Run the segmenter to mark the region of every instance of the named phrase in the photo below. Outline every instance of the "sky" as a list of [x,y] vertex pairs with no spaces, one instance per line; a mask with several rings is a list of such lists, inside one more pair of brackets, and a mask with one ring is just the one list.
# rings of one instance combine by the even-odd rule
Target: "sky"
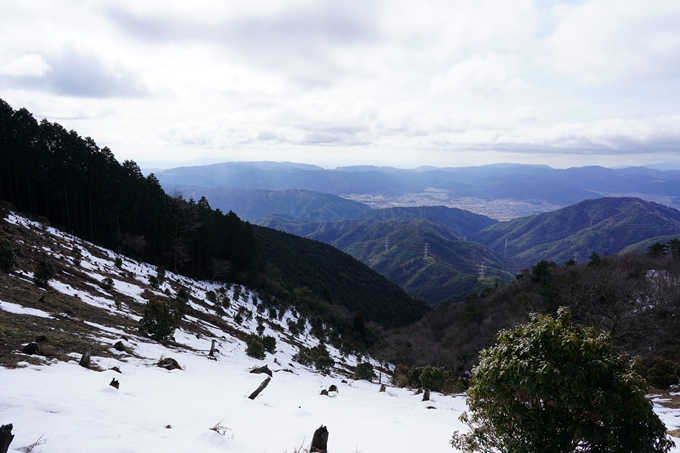
[[559,168],[588,165],[621,166],[680,161],[680,3],[676,0],[532,0],[410,0],[251,0],[244,2],[213,0],[176,1],[168,0],[0,0],[0,97],[16,109],[26,107],[38,119],[46,118],[110,148],[119,160],[133,159],[143,167],[167,167],[218,162],[264,160],[304,162],[330,168],[345,165],[384,165],[396,167],[479,165],[502,162],[546,164]]

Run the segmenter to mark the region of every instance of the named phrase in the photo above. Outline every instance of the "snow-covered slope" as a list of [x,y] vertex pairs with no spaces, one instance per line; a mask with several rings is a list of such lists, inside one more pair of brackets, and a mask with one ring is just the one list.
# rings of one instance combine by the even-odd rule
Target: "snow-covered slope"
[[[156,289],[149,285],[149,277],[157,275],[156,267],[119,256],[123,266],[116,268],[114,253],[11,214],[9,233],[26,247],[24,261],[43,255],[58,263],[59,271],[46,295],[36,288],[28,270],[18,270],[0,278],[0,327],[5,342],[13,340],[13,332],[44,332],[48,342],[41,343],[42,355],[20,353],[26,341],[11,346],[11,353],[0,357],[0,424],[13,423],[15,437],[10,450],[41,452],[303,452],[309,447],[313,432],[323,424],[329,430],[329,452],[452,452],[448,442],[453,431],[464,429],[458,418],[465,409],[464,397],[435,394],[426,402],[412,391],[388,386],[386,392],[379,392],[380,383],[350,379],[358,357],[344,355],[328,345],[337,367],[327,376],[293,361],[299,346],[313,347],[320,341],[309,334],[309,325],[296,339],[288,333],[287,320],[296,320],[296,314],[288,310],[271,318],[261,308],[265,335],[276,337],[276,352],[259,361],[246,355],[243,337],[256,331],[260,297],[248,288],[195,281],[167,272],[165,282]],[[138,332],[141,309],[151,293],[173,298],[182,287],[191,295],[183,322],[171,342],[163,346]],[[255,400],[247,398],[267,376],[250,373],[251,369],[265,365],[274,373],[271,382]],[[222,290],[231,303],[219,316],[207,293]],[[670,430],[678,427],[680,411],[657,407]],[[83,345],[91,345],[93,353],[91,369],[79,366]],[[182,368],[169,371],[158,366],[159,358],[175,358]],[[83,252],[79,264],[74,264],[71,253],[76,246]],[[99,283],[109,277],[114,285],[106,290]],[[208,354],[214,339],[218,350],[213,359]],[[332,384],[339,391],[319,395]],[[240,325],[234,319],[239,311],[245,315]],[[119,382],[119,389],[109,385],[113,378]],[[381,373],[381,382],[389,384],[387,376]],[[125,348],[113,348],[119,340]]]

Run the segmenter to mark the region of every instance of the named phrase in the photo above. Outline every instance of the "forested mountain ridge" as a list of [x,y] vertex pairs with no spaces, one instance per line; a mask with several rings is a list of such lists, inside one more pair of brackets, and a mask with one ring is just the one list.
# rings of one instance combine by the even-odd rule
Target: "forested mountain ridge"
[[434,305],[445,301],[458,302],[469,292],[483,289],[490,282],[481,280],[480,276],[510,277],[504,270],[504,265],[492,251],[477,243],[466,241],[465,237],[498,222],[487,217],[459,209],[440,207],[397,208],[376,210],[359,219],[330,222],[297,223],[277,216],[270,216],[260,220],[267,226],[324,242],[344,251],[373,268],[414,295]]
[[616,253],[633,244],[658,237],[680,234],[680,211],[660,204],[635,198],[607,198],[587,200],[577,204],[551,212],[517,219],[490,226],[474,235],[472,239],[491,248],[498,254],[516,267],[525,267],[541,260],[564,262],[570,259],[585,260],[594,252],[603,255]]
[[[305,263],[306,256],[292,252],[286,256],[290,272],[279,272],[275,278],[267,274],[266,257],[250,223],[241,221],[235,213],[213,210],[205,198],[196,201],[166,194],[153,174],[145,177],[133,161],[118,162],[108,148],[99,148],[91,138],[82,138],[74,131],[66,131],[61,125],[43,120],[38,123],[26,109],[16,110],[0,99],[0,199],[9,202],[17,210],[97,244],[195,278],[254,284],[277,297],[296,300],[302,297],[307,305],[320,298],[321,294],[305,294],[286,281],[294,279],[299,286],[315,287],[314,283],[294,268]],[[370,269],[356,261],[352,280],[348,277],[329,280],[327,289],[342,302],[350,302],[341,296],[342,291],[356,283],[365,286],[366,291],[353,291],[353,306],[366,307],[367,320],[387,320],[388,325],[402,325],[413,321],[429,308],[421,301],[415,300],[401,289]],[[338,260],[352,259],[337,250],[318,262],[315,270],[321,273],[338,271]],[[325,305],[320,303],[313,306],[323,312]],[[381,290],[374,290],[374,283]]]
[[284,277],[285,281],[295,286],[307,286],[317,294],[324,294],[328,301],[341,304],[356,312],[361,312],[365,318],[387,327],[395,327],[414,322],[422,317],[430,309],[424,302],[406,294],[400,287],[351,256],[327,244],[268,228],[254,226],[255,235],[261,243],[269,264],[274,268],[270,271],[274,275],[279,274]]

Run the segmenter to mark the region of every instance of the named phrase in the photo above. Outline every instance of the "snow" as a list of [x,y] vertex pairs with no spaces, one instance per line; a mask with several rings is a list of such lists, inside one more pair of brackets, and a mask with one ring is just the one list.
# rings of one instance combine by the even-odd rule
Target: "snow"
[[[298,447],[308,448],[314,431],[323,424],[328,428],[330,453],[373,452],[453,452],[449,442],[453,431],[466,429],[458,419],[466,408],[464,395],[447,396],[432,392],[431,401],[424,402],[410,390],[390,387],[380,394],[378,382],[355,381],[338,374],[324,376],[291,360],[298,349],[284,341],[284,335],[266,325],[265,333],[277,338],[276,352],[259,361],[245,355],[245,344],[209,322],[187,315],[184,321],[200,326],[207,335],[197,335],[182,329],[175,330],[174,340],[185,347],[165,346],[122,328],[107,326],[87,320],[82,321],[96,330],[91,339],[110,346],[125,336],[124,344],[130,353],[112,350],[114,357],[91,357],[102,372],[79,367],[79,354],[71,354],[68,362],[49,361],[39,366],[24,360],[17,369],[0,368],[0,424],[13,423],[15,438],[9,449],[19,450],[41,439],[34,452],[180,452],[291,453]],[[143,303],[149,275],[156,275],[156,267],[123,258],[123,271],[133,273],[133,279],[114,278],[114,288],[109,292],[89,283],[84,291],[57,279],[50,281],[51,290],[79,298],[83,302],[117,316],[140,319],[123,305],[116,309],[112,293],[118,292]],[[51,228],[43,229],[36,223],[11,214],[9,222],[39,229],[83,250],[79,271],[96,281],[122,272],[113,264],[116,255]],[[166,271],[166,282],[159,288],[174,295],[179,284],[197,299],[206,300],[206,291],[222,288],[222,283],[196,282]],[[232,302],[226,322],[233,327],[254,333],[257,324],[254,318],[238,325],[231,319],[241,306],[253,311],[253,291],[241,286],[238,291],[247,297],[234,300],[234,287],[225,293]],[[248,372],[265,364],[275,373],[269,385],[254,401],[246,398],[267,376]],[[680,410],[663,407],[656,401],[655,409],[670,430],[680,427]],[[17,315],[50,317],[43,311],[0,300],[0,309]],[[357,356],[342,357],[337,349],[327,346],[338,367],[357,364]],[[183,369],[169,371],[155,365],[162,356],[175,358]],[[287,331],[287,321],[297,319],[289,310],[278,320],[271,320]],[[311,348],[320,341],[305,333],[297,340]],[[213,311],[213,304],[206,301],[209,309],[192,300],[188,305],[204,313]],[[318,394],[333,383],[340,389],[329,397]],[[30,275],[14,271],[11,277],[30,282]],[[217,347],[216,360],[207,356],[214,339]],[[109,385],[112,379],[120,381],[119,390]],[[95,256],[89,250],[95,250],[107,259]],[[50,250],[54,257],[63,253]]]
[[7,312],[17,314],[23,314],[27,315],[40,317],[45,318],[49,318],[50,314],[45,312],[41,310],[25,307],[18,304],[8,302],[0,301],[0,309]]

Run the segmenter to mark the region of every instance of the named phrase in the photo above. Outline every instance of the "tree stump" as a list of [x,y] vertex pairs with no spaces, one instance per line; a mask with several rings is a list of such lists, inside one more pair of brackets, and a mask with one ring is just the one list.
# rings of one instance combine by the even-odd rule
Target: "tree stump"
[[80,362],[79,360],[79,365],[85,368],[89,368],[90,366],[91,351],[91,347],[88,347],[86,351],[81,357]]
[[9,446],[14,438],[11,432],[13,428],[13,424],[9,424],[0,426],[0,453],[7,453]]
[[216,353],[216,347],[215,349],[216,344],[216,340],[213,339],[212,341],[210,350],[209,355],[210,357],[214,357],[215,351]]
[[380,387],[379,392],[386,392],[386,388],[385,384],[381,384]]
[[316,452],[321,453],[327,453],[327,445],[329,433],[326,427],[323,425],[314,432],[312,442],[310,448],[310,453]]
[[254,400],[267,386],[271,380],[272,379],[271,377],[267,377],[253,393],[248,397],[249,399]]
[[179,364],[175,359],[167,357],[168,358],[163,358],[158,362],[158,366],[166,369],[167,370],[180,369],[181,371],[181,367]]
[[39,352],[39,348],[37,343],[33,342],[30,343],[23,347],[22,352],[22,353],[31,355],[36,354]]
[[268,365],[263,365],[265,366],[253,368],[250,372],[250,373],[255,374],[266,374],[271,377],[273,377],[273,373],[272,372],[268,367]]
[[109,385],[117,389],[119,389],[119,381],[114,378],[113,378]]
[[429,401],[430,399],[430,391],[429,389],[425,389],[423,393],[423,396],[422,401]]

